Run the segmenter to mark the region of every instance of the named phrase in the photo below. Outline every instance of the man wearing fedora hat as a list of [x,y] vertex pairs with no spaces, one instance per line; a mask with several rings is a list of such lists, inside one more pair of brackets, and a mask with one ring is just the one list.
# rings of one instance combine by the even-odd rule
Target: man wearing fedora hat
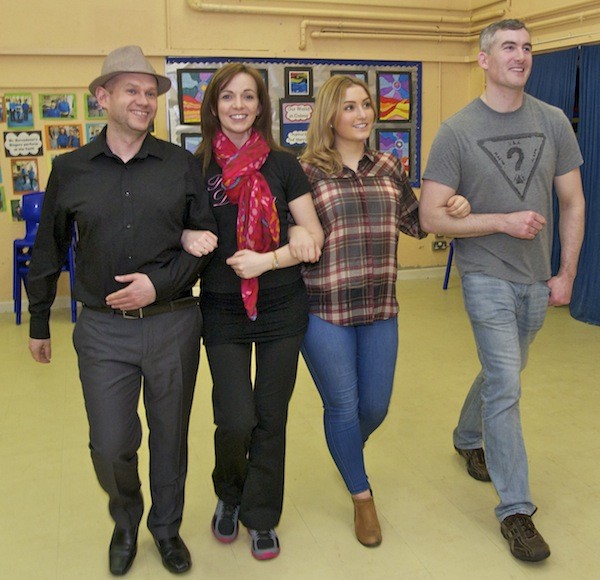
[[[169,90],[171,80],[156,73],[138,46],[126,46],[109,53],[99,76],[88,86],[107,113],[107,126],[94,141],[55,160],[46,191],[42,215],[29,274],[30,350],[35,361],[49,364],[51,357],[49,315],[64,257],[72,239],[74,224],[77,232],[75,296],[84,304],[73,334],[89,425],[91,455],[99,483],[109,496],[109,512],[116,522],[109,550],[109,568],[113,575],[124,575],[134,561],[143,506],[136,455],[141,442],[141,425],[137,409],[142,382],[149,434],[151,507],[147,522],[166,568],[177,574],[191,567],[190,554],[179,534],[182,517],[187,461],[187,432],[199,357],[201,314],[191,289],[216,245],[215,227],[197,160],[184,149],[148,134],[157,110],[157,97]],[[181,249],[180,238],[183,228],[206,230],[203,241],[204,257],[196,258]]]

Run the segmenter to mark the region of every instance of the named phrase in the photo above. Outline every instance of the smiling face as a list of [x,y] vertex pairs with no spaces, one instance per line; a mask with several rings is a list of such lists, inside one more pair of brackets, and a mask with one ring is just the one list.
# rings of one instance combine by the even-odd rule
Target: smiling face
[[364,143],[368,138],[371,132],[375,118],[375,114],[370,96],[361,85],[352,85],[346,90],[341,103],[341,107],[337,114],[333,123],[334,135],[334,143],[336,148],[345,144],[354,143]]
[[107,82],[105,87],[98,87],[96,94],[99,103],[107,112],[109,124],[123,134],[129,134],[135,136],[141,136],[148,132],[149,128],[155,117],[157,109],[157,79],[151,75],[135,73],[123,73]]
[[486,80],[488,88],[512,89],[523,90],[531,71],[532,63],[532,47],[529,33],[526,29],[508,30],[498,30],[495,34],[489,52],[480,51],[478,59],[479,64],[486,72]]
[[262,112],[258,96],[256,82],[252,76],[246,73],[238,73],[219,91],[217,105],[217,114],[223,133],[239,148],[246,142],[250,135],[251,130],[257,117]]

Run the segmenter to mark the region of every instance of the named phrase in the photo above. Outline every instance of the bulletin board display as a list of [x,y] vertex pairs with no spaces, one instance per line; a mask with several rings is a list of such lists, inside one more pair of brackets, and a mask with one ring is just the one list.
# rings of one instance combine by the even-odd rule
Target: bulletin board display
[[207,85],[215,71],[228,62],[244,62],[259,70],[268,87],[273,113],[273,134],[281,145],[300,154],[306,143],[306,134],[312,115],[315,97],[321,85],[332,75],[343,74],[359,77],[367,83],[377,106],[376,122],[369,143],[371,148],[389,152],[401,159],[412,186],[420,187],[421,93],[422,64],[418,62],[392,61],[250,59],[204,57],[168,57],[166,61],[166,74],[173,84],[167,95],[167,116],[170,140],[193,151],[202,140],[201,104]]

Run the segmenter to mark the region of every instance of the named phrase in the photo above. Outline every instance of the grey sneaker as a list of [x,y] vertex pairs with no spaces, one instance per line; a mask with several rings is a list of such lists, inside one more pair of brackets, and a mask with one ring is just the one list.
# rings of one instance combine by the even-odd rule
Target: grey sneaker
[[238,524],[239,506],[224,503],[222,500],[219,500],[211,523],[211,527],[213,534],[220,542],[227,543],[233,542],[237,538],[239,525]]
[[280,552],[280,547],[277,535],[274,529],[264,530],[258,530],[248,529],[252,540],[251,552],[254,557],[259,560],[265,560],[274,558],[278,556]]
[[481,481],[489,482],[491,479],[486,466],[484,451],[482,448],[470,449],[461,449],[454,447],[458,454],[466,460],[468,474],[475,479]]
[[533,522],[531,516],[524,514],[517,514],[506,517],[501,523],[501,532],[504,537],[508,541],[512,555],[516,558],[523,561],[536,562],[546,559],[551,553],[548,545],[535,527]]

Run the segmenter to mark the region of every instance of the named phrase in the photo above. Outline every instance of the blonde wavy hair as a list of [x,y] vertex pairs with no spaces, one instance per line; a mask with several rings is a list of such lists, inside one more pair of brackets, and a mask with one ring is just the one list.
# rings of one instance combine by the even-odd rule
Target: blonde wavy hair
[[342,168],[342,159],[334,144],[335,138],[333,127],[337,117],[341,111],[347,90],[354,86],[361,86],[365,91],[372,107],[375,112],[376,107],[367,84],[359,78],[343,75],[335,75],[328,78],[318,91],[312,117],[307,134],[307,143],[305,151],[301,156],[301,161],[314,166],[322,170],[327,174],[339,172]]

